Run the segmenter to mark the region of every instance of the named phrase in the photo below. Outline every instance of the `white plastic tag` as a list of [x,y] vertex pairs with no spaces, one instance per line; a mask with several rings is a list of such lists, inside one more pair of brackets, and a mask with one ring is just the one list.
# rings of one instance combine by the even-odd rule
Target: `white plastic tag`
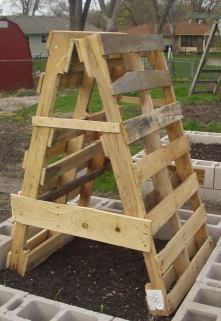
[[146,290],[147,297],[146,295],[148,305],[150,310],[164,310],[164,302],[162,292],[161,290]]

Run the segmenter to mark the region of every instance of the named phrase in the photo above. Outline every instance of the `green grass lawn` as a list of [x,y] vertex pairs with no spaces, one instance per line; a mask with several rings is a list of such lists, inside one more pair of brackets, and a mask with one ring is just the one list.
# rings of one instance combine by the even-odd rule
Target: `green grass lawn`
[[[218,103],[220,98],[210,95],[193,95],[188,98],[189,78],[181,77],[174,82],[174,88],[177,100],[185,104],[213,103]],[[58,94],[55,104],[55,113],[66,113],[73,112],[77,97],[77,91],[66,90]],[[108,192],[117,192],[117,185],[112,173],[106,172],[103,176],[96,179],[95,182],[95,191],[103,193]],[[187,130],[192,130],[221,132],[221,122],[214,121],[207,125],[201,123],[196,119],[184,123],[184,128]],[[35,114],[36,110],[36,106],[27,108],[14,114],[13,116],[16,121],[23,122],[31,122],[31,116]],[[97,89],[95,89],[90,103],[89,110],[91,112],[96,112],[100,110],[102,105]],[[124,119],[130,118],[138,114],[139,109],[129,104],[124,104]],[[137,153],[143,148],[142,144],[134,144],[130,147],[132,155]],[[151,94],[153,98],[163,98],[161,90],[152,90]],[[196,55],[185,55],[185,59],[188,60],[195,59],[199,62],[200,56]],[[185,63],[179,72],[183,76],[185,76]],[[176,54],[175,59],[184,59],[184,55],[180,55],[179,58]],[[41,65],[37,65],[36,68],[45,68]]]

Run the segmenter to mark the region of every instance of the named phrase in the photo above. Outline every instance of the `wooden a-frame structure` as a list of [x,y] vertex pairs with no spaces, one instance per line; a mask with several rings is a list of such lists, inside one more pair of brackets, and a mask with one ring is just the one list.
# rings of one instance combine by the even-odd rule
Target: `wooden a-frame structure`
[[[13,240],[7,263],[8,267],[23,275],[30,269],[38,265],[59,247],[70,241],[74,235],[142,251],[150,280],[146,287],[147,300],[151,314],[168,316],[176,309],[196,278],[212,249],[212,242],[207,230],[205,209],[199,197],[199,185],[197,177],[192,168],[189,153],[189,144],[183,130],[181,107],[175,98],[171,80],[163,54],[163,40],[157,35],[132,35],[104,33],[98,34],[67,32],[52,32],[49,39],[49,57],[45,74],[41,79],[39,86],[40,96],[37,114],[33,119],[33,132],[30,147],[25,156],[24,163],[25,172],[21,195],[12,195],[12,210],[16,222],[13,233]],[[94,178],[102,174],[107,170],[113,170],[122,202],[124,215],[100,210],[89,207]],[[57,90],[62,87],[79,88],[73,119],[53,118],[53,109]],[[157,253],[154,237],[165,224],[169,226],[173,236],[166,246]],[[141,140],[145,146],[146,156],[135,163],[131,160],[130,144]],[[103,106],[100,112],[90,113],[89,102],[96,82]],[[139,106],[140,115],[123,121],[122,117],[123,102]],[[178,209],[189,200],[192,206],[193,214],[185,224],[181,225]],[[151,177],[155,188],[148,194],[142,193],[143,183]],[[163,147],[160,140],[160,130],[162,126],[166,128],[170,142]],[[153,100],[150,93],[152,88],[161,88],[163,99]],[[141,56],[145,54],[154,69],[144,71]],[[66,203],[79,193],[79,206],[71,206]],[[35,236],[29,237],[30,226],[42,228]],[[139,92],[137,97],[124,95],[135,91]],[[53,161],[55,156],[59,156],[59,160]],[[175,160],[175,169],[171,165]]]
[[[221,38],[221,19],[215,21],[211,29],[206,45],[199,63],[191,85],[189,91],[189,95],[200,93],[204,94],[211,94],[216,95],[219,91],[221,83],[221,58],[209,58],[208,56],[213,42],[217,33],[218,33]],[[207,74],[207,77],[202,77]]]

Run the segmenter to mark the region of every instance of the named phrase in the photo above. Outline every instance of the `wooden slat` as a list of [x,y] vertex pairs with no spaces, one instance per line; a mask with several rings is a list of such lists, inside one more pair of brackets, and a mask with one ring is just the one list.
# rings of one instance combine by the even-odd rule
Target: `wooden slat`
[[182,275],[178,280],[174,287],[170,292],[167,297],[167,302],[170,312],[171,313],[176,310],[176,309],[186,294],[193,284],[198,274],[204,265],[208,257],[212,250],[212,241],[210,237],[204,242],[204,243],[190,263]]
[[117,34],[100,34],[100,39],[102,43],[102,49],[101,47],[102,53],[103,55],[107,55],[121,53],[133,53],[149,51],[156,50],[164,50],[164,43],[162,37],[159,35],[154,34],[152,35],[139,35]]
[[86,162],[93,157],[98,153],[102,152],[102,146],[100,141],[99,140],[95,142],[76,152],[66,156],[60,160],[49,165],[42,169],[41,184],[41,185],[45,185],[44,184],[55,176],[59,176],[71,169],[75,168],[79,165]]
[[124,122],[127,131],[128,137],[128,142],[131,143],[142,138],[147,135],[152,133],[170,124],[183,118],[182,113],[181,106],[179,102],[175,102],[177,103],[170,104],[154,110],[148,114],[143,114],[128,120]]
[[139,104],[140,102],[140,101],[139,97],[133,96],[119,96],[118,99],[119,102],[127,103],[132,104]]
[[106,132],[119,133],[120,131],[120,127],[119,123],[102,122],[74,119],[53,118],[47,117],[41,117],[35,116],[33,117],[32,118],[32,125],[35,126],[40,127],[61,128],[65,129],[84,130],[91,131]]
[[149,220],[111,213],[95,209],[78,206],[70,206],[62,204],[46,202],[19,196],[17,195],[12,195],[12,211],[16,221],[25,224],[49,229],[58,232],[86,238],[129,248],[146,252],[150,252],[151,242],[151,223]]
[[147,70],[145,71],[136,71],[128,72],[126,73],[112,84],[112,89],[113,95],[116,95],[126,93],[133,91],[140,91],[148,89],[159,88],[171,85],[171,78],[169,72],[165,70]]
[[181,137],[168,144],[164,146],[159,148],[153,152],[147,155],[132,165],[132,168],[136,182],[139,186],[141,184],[171,163],[172,161],[177,159],[189,151],[190,148],[188,140],[186,136],[181,136]]
[[199,189],[199,185],[196,174],[194,173],[189,177],[180,185],[157,205],[146,215],[146,218],[152,220],[152,229],[153,235],[165,224],[182,205]]
[[179,254],[181,253],[191,240],[200,228],[206,221],[206,214],[205,210],[204,205],[201,205],[192,215],[190,218],[167,244],[166,247],[157,254],[156,258],[158,261],[158,265],[160,270],[163,275],[166,271],[174,261]]
[[68,73],[62,74],[61,77],[59,87],[60,91],[62,89],[68,88],[75,89],[73,88],[77,88],[81,85],[83,74],[83,70],[82,72]]
[[59,233],[55,233],[42,243],[40,244],[35,248],[29,252],[30,251],[24,251],[23,254],[24,257],[22,266],[21,271],[21,275],[24,276],[26,272],[32,270],[46,260],[49,256],[68,243],[73,239],[73,236]]

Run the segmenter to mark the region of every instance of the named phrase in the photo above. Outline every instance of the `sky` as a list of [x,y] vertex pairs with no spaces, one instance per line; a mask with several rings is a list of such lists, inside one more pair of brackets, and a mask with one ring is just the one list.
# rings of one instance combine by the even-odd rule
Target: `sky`
[[10,9],[10,5],[8,5],[6,0],[0,0],[0,14],[2,15],[6,15],[12,13]]

